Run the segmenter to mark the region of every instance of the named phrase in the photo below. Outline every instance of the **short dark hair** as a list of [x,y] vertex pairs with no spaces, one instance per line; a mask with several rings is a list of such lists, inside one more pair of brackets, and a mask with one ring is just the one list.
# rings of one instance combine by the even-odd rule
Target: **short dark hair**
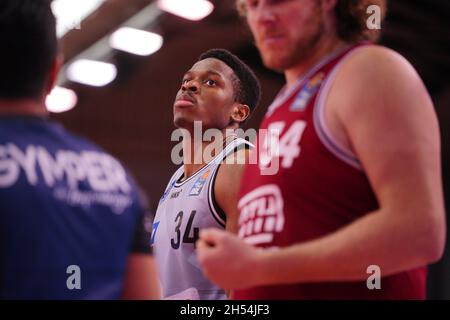
[[251,114],[259,103],[261,95],[261,89],[259,81],[253,71],[240,59],[238,57],[227,50],[223,49],[211,49],[201,54],[198,60],[199,61],[209,58],[214,58],[220,60],[229,66],[233,70],[236,77],[235,81],[233,81],[235,94],[235,101],[249,106]]
[[42,96],[49,72],[57,54],[56,20],[51,10],[51,0],[0,0],[0,40],[1,46],[0,73],[0,98],[13,99],[29,98],[36,99]]

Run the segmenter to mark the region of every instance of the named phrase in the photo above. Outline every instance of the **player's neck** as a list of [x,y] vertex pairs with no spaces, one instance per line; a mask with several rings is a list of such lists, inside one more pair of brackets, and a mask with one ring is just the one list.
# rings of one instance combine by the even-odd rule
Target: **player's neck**
[[[205,141],[201,138],[196,139],[195,135],[191,135],[183,138],[183,151],[184,179],[188,178],[205,166],[224,149],[226,145],[236,138],[236,134],[234,134],[230,128],[228,128],[221,130],[223,139],[220,139],[212,141]],[[208,150],[205,151],[206,147]]]
[[[196,143],[188,142],[185,143],[183,139],[183,159],[184,173],[183,180],[188,178],[206,165],[203,156],[203,150],[206,148],[205,143],[200,141]],[[189,150],[191,151],[189,154]]]
[[26,99],[0,99],[0,116],[44,116],[48,115],[48,111],[46,109],[43,99],[36,100]]
[[286,87],[289,88],[302,76],[306,74],[309,70],[321,60],[328,55],[341,49],[349,44],[336,37],[323,37],[317,44],[310,54],[303,59],[300,63],[284,71],[286,82]]

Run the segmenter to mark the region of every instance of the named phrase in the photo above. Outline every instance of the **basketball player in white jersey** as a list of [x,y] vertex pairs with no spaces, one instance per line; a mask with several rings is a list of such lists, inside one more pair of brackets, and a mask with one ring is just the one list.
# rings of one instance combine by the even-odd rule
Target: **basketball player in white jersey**
[[[248,157],[248,141],[236,137],[233,131],[239,128],[259,102],[260,96],[259,82],[251,70],[238,58],[226,50],[214,49],[202,54],[199,59],[184,76],[174,104],[174,125],[183,130],[183,164],[172,177],[159,203],[153,225],[152,240],[160,272],[163,299],[211,300],[227,298],[225,291],[213,284],[204,276],[197,260],[195,244],[202,228],[215,228],[236,231],[237,196],[242,168]],[[201,121],[201,130],[219,129],[223,138],[212,141],[195,141],[194,126],[196,121]],[[212,155],[212,159],[207,159],[203,156],[213,143],[220,143],[219,151]],[[227,157],[234,157],[235,161],[229,162]]]

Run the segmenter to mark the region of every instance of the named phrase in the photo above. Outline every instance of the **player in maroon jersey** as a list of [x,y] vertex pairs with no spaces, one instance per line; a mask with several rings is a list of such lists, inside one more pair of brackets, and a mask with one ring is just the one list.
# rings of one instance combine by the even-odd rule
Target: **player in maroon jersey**
[[[200,236],[198,252],[205,274],[222,287],[234,290],[234,299],[425,299],[426,265],[440,259],[444,249],[445,223],[441,175],[439,129],[432,102],[421,80],[411,65],[395,51],[363,41],[374,40],[375,32],[366,27],[368,5],[384,10],[385,0],[241,0],[240,4],[266,67],[284,72],[286,85],[269,108],[260,128],[280,131],[279,135],[261,135],[258,139],[279,139],[278,150],[259,149],[259,164],[246,166],[242,180],[239,205],[239,236],[214,230],[205,230]],[[262,174],[264,168],[275,161],[280,165],[275,175]],[[265,147],[271,143],[258,143]]]

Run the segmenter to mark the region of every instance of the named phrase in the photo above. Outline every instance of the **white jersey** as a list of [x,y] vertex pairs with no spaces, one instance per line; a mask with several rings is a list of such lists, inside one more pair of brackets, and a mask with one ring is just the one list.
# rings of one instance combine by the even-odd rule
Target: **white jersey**
[[162,288],[162,295],[164,299],[215,300],[228,298],[223,290],[212,283],[204,276],[198,261],[194,243],[198,240],[199,230],[205,228],[225,228],[225,215],[216,203],[214,195],[214,183],[220,164],[226,156],[232,153],[238,148],[251,144],[245,140],[238,138],[229,143],[214,159],[187,179],[180,181],[184,175],[184,166],[180,167],[172,177],[159,203],[153,225],[152,242],[158,266]]

